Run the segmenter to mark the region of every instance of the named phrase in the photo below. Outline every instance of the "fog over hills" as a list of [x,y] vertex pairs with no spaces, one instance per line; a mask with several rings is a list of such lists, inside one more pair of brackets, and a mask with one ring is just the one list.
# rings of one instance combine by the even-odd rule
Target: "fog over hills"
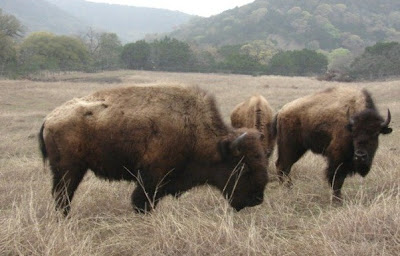
[[4,12],[16,16],[23,24],[26,28],[27,33],[37,31],[49,31],[58,34],[78,34],[82,33],[90,27],[103,32],[111,32],[116,33],[123,42],[132,42],[143,38],[147,34],[162,33],[171,32],[182,24],[189,21],[193,16],[180,12],[153,8],[137,7],[99,3],[87,2],[83,0],[0,0],[0,7]]
[[59,34],[71,34],[76,33],[85,27],[90,26],[88,24],[69,13],[44,0],[0,0],[0,7],[4,13],[12,14],[24,25],[26,34],[37,31],[48,31]]

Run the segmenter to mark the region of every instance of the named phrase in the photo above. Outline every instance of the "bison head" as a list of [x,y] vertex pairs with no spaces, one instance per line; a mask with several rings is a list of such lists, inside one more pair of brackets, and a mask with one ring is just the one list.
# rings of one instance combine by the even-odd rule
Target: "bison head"
[[228,198],[231,205],[234,208],[238,211],[246,207],[254,206],[262,203],[264,194],[264,190],[268,180],[267,171],[267,162],[261,141],[261,136],[259,132],[253,129],[249,129],[234,139],[224,141],[224,150],[225,160],[231,168],[230,173],[225,177],[223,191],[224,195]]
[[364,176],[369,172],[374,156],[378,146],[378,138],[380,134],[388,134],[392,132],[392,129],[388,127],[391,119],[391,115],[389,109],[388,111],[386,120],[384,121],[382,117],[374,110],[367,109],[357,114],[350,118],[348,123],[347,128],[351,133],[353,146],[354,150],[353,157],[353,162],[355,166],[355,171],[361,175]]

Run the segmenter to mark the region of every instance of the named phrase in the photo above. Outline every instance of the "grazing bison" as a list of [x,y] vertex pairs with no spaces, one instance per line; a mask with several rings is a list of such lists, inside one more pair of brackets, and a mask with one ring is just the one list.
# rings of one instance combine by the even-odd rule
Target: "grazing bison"
[[273,151],[275,142],[275,137],[272,132],[272,125],[273,121],[274,113],[267,100],[263,96],[259,95],[256,95],[249,98],[248,100],[237,105],[232,112],[230,117],[232,126],[236,128],[240,128],[244,127],[251,128],[255,128],[263,134],[262,138],[262,142],[267,158],[269,158]]
[[39,135],[39,141],[44,161],[48,157],[53,176],[53,185],[52,192],[55,198],[57,208],[68,214],[74,193],[88,169],[92,170],[96,176],[110,180],[122,180],[135,181],[137,185],[131,197],[134,208],[140,212],[145,212],[154,208],[160,198],[170,194],[176,196],[193,187],[207,183],[216,187],[230,200],[230,204],[238,211],[245,207],[259,205],[263,200],[263,195],[267,180],[267,168],[259,132],[253,129],[245,129],[235,130],[225,125],[218,110],[213,96],[197,88],[188,88],[172,85],[166,86],[132,87],[104,90],[88,96],[71,100],[52,111],[45,119]]
[[277,135],[278,157],[276,164],[281,182],[283,177],[289,175],[292,165],[309,149],[315,153],[324,155],[328,160],[328,167],[326,173],[327,179],[333,190],[334,200],[341,200],[341,188],[346,177],[357,173],[364,177],[368,174],[376,151],[378,147],[378,140],[379,134],[390,134],[393,130],[388,127],[391,118],[389,109],[386,120],[380,116],[368,91],[342,87],[328,89],[296,100],[287,104],[278,112],[275,121]]

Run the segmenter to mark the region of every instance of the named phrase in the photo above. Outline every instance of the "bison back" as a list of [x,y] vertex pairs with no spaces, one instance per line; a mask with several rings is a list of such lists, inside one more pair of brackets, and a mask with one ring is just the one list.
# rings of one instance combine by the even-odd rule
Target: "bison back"
[[[147,169],[158,170],[162,175],[184,162],[194,152],[199,140],[199,136],[214,138],[213,129],[218,130],[219,115],[209,105],[214,101],[208,94],[196,88],[186,88],[178,86],[155,86],[153,87],[130,87],[101,91],[85,97],[71,100],[56,109],[48,115],[45,121],[44,139],[46,144],[50,146],[49,158],[61,164],[66,164],[71,161],[84,163],[98,175],[111,179],[126,178],[127,169]],[[208,147],[216,146],[216,141],[208,142]]]

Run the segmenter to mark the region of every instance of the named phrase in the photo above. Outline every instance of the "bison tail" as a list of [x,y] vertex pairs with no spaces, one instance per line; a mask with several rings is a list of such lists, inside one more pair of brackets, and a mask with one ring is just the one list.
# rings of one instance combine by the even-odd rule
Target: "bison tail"
[[45,144],[43,135],[44,127],[44,123],[43,123],[40,129],[40,131],[38,135],[39,144],[39,148],[41,152],[43,161],[44,165],[48,156]]
[[278,132],[277,128],[277,124],[278,114],[279,113],[275,114],[273,121],[271,124],[270,129],[270,133],[272,138],[276,138]]

